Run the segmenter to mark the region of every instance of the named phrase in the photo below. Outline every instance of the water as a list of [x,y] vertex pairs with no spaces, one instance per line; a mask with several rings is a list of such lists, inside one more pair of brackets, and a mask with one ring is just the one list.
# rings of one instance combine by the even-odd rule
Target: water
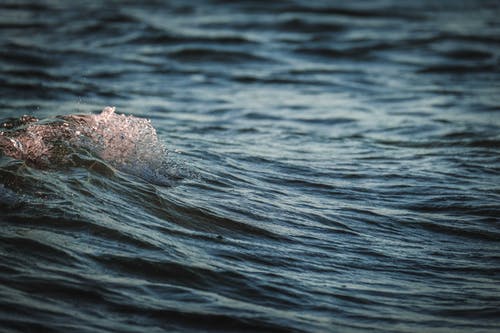
[[[107,146],[91,142],[81,150],[64,151],[70,162],[41,166],[7,156],[0,157],[0,330],[7,332],[45,331],[62,332],[224,332],[494,332],[500,330],[500,83],[500,7],[497,1],[373,1],[343,2],[297,1],[179,1],[117,2],[3,1],[0,5],[0,118],[17,118],[28,113],[50,124],[58,115],[97,114],[108,104],[131,123],[110,132],[114,138],[126,133],[138,148],[124,160],[101,152]],[[145,124],[149,118],[159,141],[133,134],[137,124]]]

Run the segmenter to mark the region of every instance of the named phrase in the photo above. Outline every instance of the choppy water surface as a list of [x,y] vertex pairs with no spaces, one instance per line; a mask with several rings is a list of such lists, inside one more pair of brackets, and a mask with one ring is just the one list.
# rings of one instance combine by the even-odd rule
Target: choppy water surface
[[[373,331],[396,332],[492,332],[500,330],[500,57],[500,7],[497,1],[373,1],[296,1],[196,1],[121,2],[3,1],[0,5],[0,118],[15,118],[28,114],[49,121],[58,115],[98,113],[106,105],[116,105],[118,113],[150,119],[165,150],[139,140],[138,164],[124,164],[92,147],[71,154],[71,163],[40,167],[6,156],[0,157],[0,331],[117,332],[209,331],[250,332],[342,332]],[[160,164],[140,156],[155,153]],[[122,133],[133,133],[126,125]]]

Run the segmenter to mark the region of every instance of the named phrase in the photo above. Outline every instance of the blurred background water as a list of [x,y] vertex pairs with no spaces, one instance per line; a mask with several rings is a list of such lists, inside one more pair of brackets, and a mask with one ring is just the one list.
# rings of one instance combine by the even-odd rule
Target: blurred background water
[[118,112],[150,119],[171,154],[170,172],[183,177],[167,187],[118,170],[98,159],[69,168],[37,169],[5,156],[0,158],[0,326],[1,332],[202,332],[494,332],[500,330],[500,6],[498,1],[226,1],[4,1],[0,5],[0,118],[31,114],[41,119],[63,114],[97,112],[107,105],[115,105]]

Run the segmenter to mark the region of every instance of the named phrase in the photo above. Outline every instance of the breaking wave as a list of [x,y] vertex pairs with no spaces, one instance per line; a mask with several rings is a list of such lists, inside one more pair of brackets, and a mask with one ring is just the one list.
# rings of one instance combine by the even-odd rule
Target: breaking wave
[[109,164],[110,167],[138,176],[153,183],[168,185],[186,175],[187,168],[175,159],[163,143],[159,140],[155,129],[151,124],[150,120],[122,114],[115,114],[115,107],[106,107],[98,114],[60,116],[53,119],[41,120],[31,116],[24,116],[18,119],[10,119],[4,122],[0,134],[0,150],[5,155],[25,162],[28,166],[45,169],[66,166],[79,166],[94,167],[99,163]]

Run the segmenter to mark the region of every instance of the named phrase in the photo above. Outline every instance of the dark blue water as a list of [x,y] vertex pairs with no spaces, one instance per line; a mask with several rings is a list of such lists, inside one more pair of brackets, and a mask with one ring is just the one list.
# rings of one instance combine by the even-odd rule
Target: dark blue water
[[[151,120],[165,149],[160,167],[125,168],[91,150],[73,155],[72,164],[39,166],[4,155],[0,159],[0,332],[498,332],[500,328],[500,11],[499,1],[295,1],[105,1],[1,1],[0,8],[0,118],[16,118],[28,114],[51,122],[58,115],[97,113],[107,105],[117,106],[117,112]],[[143,143],[141,152],[151,152],[152,147]]]

